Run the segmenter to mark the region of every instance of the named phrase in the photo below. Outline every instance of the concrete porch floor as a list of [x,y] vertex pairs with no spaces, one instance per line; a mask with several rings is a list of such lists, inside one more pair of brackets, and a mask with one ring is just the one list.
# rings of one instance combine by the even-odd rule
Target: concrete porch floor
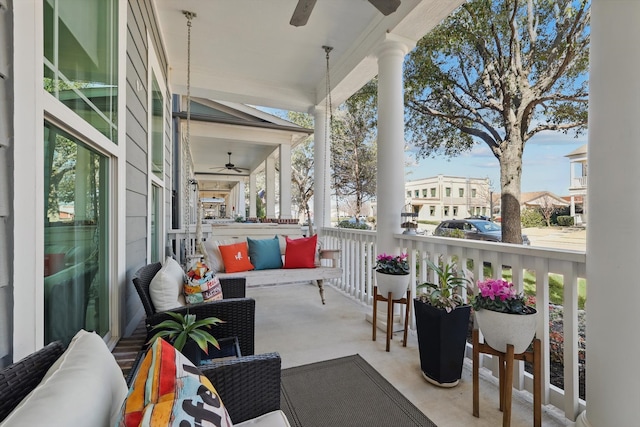
[[[372,325],[364,319],[366,314],[370,314],[371,308],[349,298],[342,292],[326,285],[326,305],[322,306],[316,286],[309,284],[290,284],[273,286],[252,287],[247,289],[247,296],[256,299],[256,354],[275,351],[282,356],[282,369],[354,354],[359,354],[439,427],[478,426],[494,427],[502,425],[502,413],[498,409],[498,383],[488,372],[481,369],[480,400],[480,419],[472,416],[472,368],[470,360],[466,360],[460,384],[454,388],[444,389],[429,384],[421,376],[416,332],[410,330],[406,349],[401,343],[402,332],[394,333],[390,352],[385,352],[385,333],[378,329],[377,341],[372,341]],[[514,390],[513,397],[511,427],[533,426],[532,395]],[[562,426],[573,425],[554,407],[543,407],[543,426]]]

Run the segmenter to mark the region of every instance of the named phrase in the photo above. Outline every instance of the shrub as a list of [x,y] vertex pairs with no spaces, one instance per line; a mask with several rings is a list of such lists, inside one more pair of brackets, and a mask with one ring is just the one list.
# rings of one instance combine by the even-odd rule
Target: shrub
[[448,229],[445,236],[447,237],[458,238],[465,238],[465,234],[463,230],[457,229]]
[[353,223],[348,220],[342,220],[344,221],[340,221],[337,225],[338,228],[345,228],[356,229],[369,230],[370,228],[367,224],[363,222],[357,223]]
[[558,216],[557,218],[557,222],[559,226],[573,226],[574,224],[574,218],[570,216]]
[[543,217],[539,211],[535,209],[527,209],[521,213],[521,222],[524,227],[539,227],[545,225],[545,221]]

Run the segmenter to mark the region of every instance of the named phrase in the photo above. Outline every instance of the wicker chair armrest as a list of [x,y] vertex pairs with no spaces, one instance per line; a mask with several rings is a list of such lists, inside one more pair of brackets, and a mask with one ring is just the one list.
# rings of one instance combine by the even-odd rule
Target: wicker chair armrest
[[222,291],[223,297],[224,299],[241,298],[246,298],[246,278],[225,278],[220,280]]
[[[210,302],[190,305],[170,310],[172,312],[184,314],[188,313],[195,314],[197,319],[212,317],[217,317],[225,322],[212,327],[211,333],[215,338],[237,337],[242,355],[254,355],[255,328],[255,300],[251,298],[235,298],[233,299],[226,299]],[[160,312],[147,317],[147,343],[156,332],[151,329],[163,321],[172,318],[165,312]]]
[[227,409],[231,419],[234,424],[242,422],[279,409],[280,409],[281,358],[278,353],[267,353],[259,355],[247,356],[215,362],[199,368],[202,372],[212,383],[218,392],[222,401]]
[[41,381],[48,370],[58,358],[62,355],[65,350],[65,346],[60,342],[56,341],[33,353],[0,371],[0,421],[5,419],[13,410]]

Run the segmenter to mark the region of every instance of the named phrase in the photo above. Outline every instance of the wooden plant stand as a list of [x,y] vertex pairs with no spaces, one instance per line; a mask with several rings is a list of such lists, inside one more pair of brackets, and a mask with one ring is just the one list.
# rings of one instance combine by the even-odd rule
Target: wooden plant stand
[[499,408],[503,413],[503,427],[509,427],[511,422],[511,412],[514,360],[522,360],[533,364],[533,408],[534,416],[533,423],[534,427],[541,427],[541,397],[542,393],[541,382],[541,343],[540,339],[533,339],[533,351],[526,351],[520,354],[514,354],[514,346],[508,343],[506,352],[501,352],[494,349],[487,344],[479,342],[479,333],[477,329],[473,329],[473,416],[479,417],[479,353],[491,354],[498,357],[499,363],[499,376],[500,404]]
[[383,295],[379,295],[377,291],[377,286],[374,286],[373,313],[373,327],[372,340],[376,342],[377,318],[377,301],[381,301],[388,302],[387,307],[386,339],[386,351],[390,352],[390,341],[392,337],[393,330],[392,329],[394,306],[395,303],[406,304],[403,340],[403,346],[406,347],[407,343],[407,336],[410,311],[411,291],[407,290],[405,298],[396,299],[392,299],[392,295],[391,291],[385,298]]

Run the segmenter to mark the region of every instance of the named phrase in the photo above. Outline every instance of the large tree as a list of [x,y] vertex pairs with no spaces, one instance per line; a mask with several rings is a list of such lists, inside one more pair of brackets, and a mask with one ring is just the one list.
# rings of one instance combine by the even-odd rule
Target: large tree
[[587,77],[589,38],[590,1],[574,0],[470,0],[420,41],[405,63],[406,101],[408,112],[407,129],[413,143],[419,148],[418,155],[424,157],[439,155],[453,156],[470,149],[478,140],[487,145],[500,164],[501,203],[503,227],[503,242],[521,243],[520,203],[522,156],[526,143],[535,135],[545,131],[582,132],[587,124]]
[[[296,147],[292,152],[292,199],[304,213],[310,225],[312,224],[310,207],[309,203],[314,194],[313,190],[314,186],[314,149],[313,144],[314,140],[311,135],[303,142]],[[288,112],[287,119],[292,122],[304,127],[309,128],[313,127],[312,117],[308,114],[295,112]]]
[[375,97],[371,95],[371,91],[375,89],[375,83],[373,82],[364,87],[341,105],[333,116],[332,125],[332,164],[334,188],[339,197],[346,197],[353,201],[356,219],[357,222],[362,212],[363,204],[375,196],[376,192],[376,158]]

